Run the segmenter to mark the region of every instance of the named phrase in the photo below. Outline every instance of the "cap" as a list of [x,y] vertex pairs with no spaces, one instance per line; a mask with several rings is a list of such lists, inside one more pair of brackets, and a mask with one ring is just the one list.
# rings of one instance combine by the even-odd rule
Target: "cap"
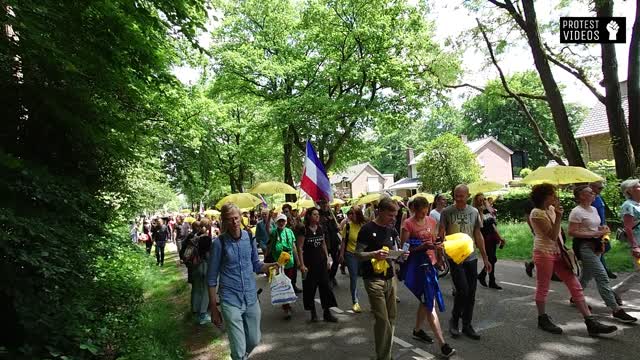
[[277,216],[276,221],[277,222],[281,220],[285,220],[285,221],[287,220],[287,216],[281,213]]

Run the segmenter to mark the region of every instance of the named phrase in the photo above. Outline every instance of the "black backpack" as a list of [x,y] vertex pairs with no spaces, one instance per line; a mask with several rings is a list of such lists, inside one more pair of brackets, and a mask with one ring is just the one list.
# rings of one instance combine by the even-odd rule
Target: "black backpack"
[[188,266],[196,266],[200,264],[203,260],[201,255],[199,252],[199,248],[198,244],[199,242],[200,236],[189,236],[185,241],[186,243],[184,247],[183,258],[184,263]]

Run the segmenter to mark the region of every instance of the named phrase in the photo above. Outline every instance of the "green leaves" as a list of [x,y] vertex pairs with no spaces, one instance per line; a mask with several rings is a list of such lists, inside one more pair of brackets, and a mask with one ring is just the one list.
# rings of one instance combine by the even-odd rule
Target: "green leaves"
[[[488,81],[484,92],[469,99],[463,105],[465,135],[466,134],[471,138],[478,138],[484,136],[493,136],[513,150],[525,151],[529,157],[527,167],[535,169],[539,166],[544,166],[550,160],[543,150],[542,144],[538,141],[530,124],[514,99],[508,97],[502,86],[499,79]],[[553,150],[561,153],[560,143],[548,104],[543,100],[524,98],[525,103],[540,128],[544,138],[551,144]],[[514,92],[535,95],[543,95],[544,91],[538,75],[533,70],[521,73],[516,73],[507,79],[509,86]],[[570,116],[570,121],[574,129],[579,125],[584,116],[584,109],[575,104],[567,104],[567,110]]]
[[464,183],[469,183],[480,179],[481,170],[475,156],[459,137],[452,134],[445,134],[426,144],[423,150],[416,153],[424,155],[417,165],[417,171],[421,181],[423,190],[434,193],[451,191],[457,184]]
[[439,83],[450,83],[457,75],[459,69],[456,57],[441,50],[431,39],[431,28],[424,20],[422,9],[400,1],[396,2],[353,0],[341,2],[316,0],[300,4],[285,0],[272,0],[223,3],[222,8],[225,14],[223,24],[216,33],[217,44],[213,50],[219,67],[216,75],[226,83],[236,84],[227,91],[260,97],[270,105],[270,113],[278,120],[273,122],[274,130],[287,130],[283,145],[300,149],[298,154],[302,154],[304,139],[310,139],[317,144],[320,158],[327,168],[343,165],[348,156],[344,149],[355,148],[362,143],[363,132],[377,123],[399,119],[419,112],[439,89]]

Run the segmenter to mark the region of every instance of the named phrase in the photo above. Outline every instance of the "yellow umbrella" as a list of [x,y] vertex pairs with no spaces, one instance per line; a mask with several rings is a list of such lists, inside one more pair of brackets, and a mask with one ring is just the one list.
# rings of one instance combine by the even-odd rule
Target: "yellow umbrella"
[[382,195],[378,193],[373,193],[375,194],[370,194],[363,196],[356,201],[355,204],[358,205],[362,205],[376,201],[379,201]]
[[271,182],[265,182],[257,184],[253,188],[248,191],[249,193],[268,194],[296,194],[297,190],[291,186],[287,184],[282,182],[273,181]]
[[186,218],[185,217],[184,222],[191,223],[195,222],[196,220],[196,219],[190,216]]
[[309,199],[301,199],[303,200],[299,200],[296,204],[298,209],[303,208],[308,208],[315,207],[315,204],[313,200]]
[[235,193],[237,194],[232,194],[225,197],[218,202],[215,207],[219,209],[226,203],[232,203],[241,208],[252,208],[262,203],[260,199],[251,194],[247,193]]
[[603,178],[587,169],[586,168],[570,166],[555,166],[553,167],[540,167],[532,172],[522,180],[522,183],[532,185],[547,183],[558,185],[578,183],[585,183],[604,180]]
[[470,194],[474,194],[495,191],[503,188],[503,185],[499,183],[485,180],[473,182],[468,184],[469,192]]
[[213,209],[209,209],[209,210],[204,211],[205,216],[206,215],[219,216],[220,214],[221,213],[217,210]]
[[186,214],[192,213],[191,212],[191,210],[189,209],[183,209],[182,208],[181,213]]
[[391,199],[395,200],[396,201],[402,201],[403,199],[402,197],[395,195],[390,197],[392,198]]
[[413,199],[417,197],[422,197],[426,199],[431,203],[433,202],[435,197],[433,194],[425,193],[417,193],[410,198],[411,199]]
[[345,202],[343,200],[336,198],[334,199],[330,202],[330,206],[341,205],[345,204]]

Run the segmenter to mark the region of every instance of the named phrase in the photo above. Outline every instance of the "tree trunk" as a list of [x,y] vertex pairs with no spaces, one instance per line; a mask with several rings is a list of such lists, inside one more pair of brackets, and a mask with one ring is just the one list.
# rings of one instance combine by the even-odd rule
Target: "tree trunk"
[[[618,68],[616,55],[615,44],[611,43],[603,43],[601,46],[602,68],[606,93],[605,103],[614,158],[616,165],[616,176],[621,179],[625,179],[634,175],[635,168],[635,162],[623,111],[621,103],[621,95],[618,74]],[[595,1],[597,16],[602,17],[611,17],[613,12],[613,1]]]
[[[292,173],[291,160],[294,147],[290,138],[288,128],[284,128],[282,131],[282,138],[284,154],[283,156],[284,172],[284,182],[294,187],[294,182]],[[297,196],[294,194],[286,194],[285,197],[286,201],[291,202],[297,200]]]
[[635,20],[633,25],[629,52],[628,65],[628,75],[627,79],[629,112],[629,123],[628,127],[630,136],[630,142],[634,152],[636,165],[640,165],[640,0],[636,0],[636,9]]
[[541,79],[552,115],[557,133],[565,155],[570,165],[585,167],[584,161],[570,125],[567,112],[563,100],[562,95],[553,75],[545,52],[542,45],[537,24],[536,14],[533,0],[522,0],[525,16],[525,26],[524,30],[531,48],[535,65]]

